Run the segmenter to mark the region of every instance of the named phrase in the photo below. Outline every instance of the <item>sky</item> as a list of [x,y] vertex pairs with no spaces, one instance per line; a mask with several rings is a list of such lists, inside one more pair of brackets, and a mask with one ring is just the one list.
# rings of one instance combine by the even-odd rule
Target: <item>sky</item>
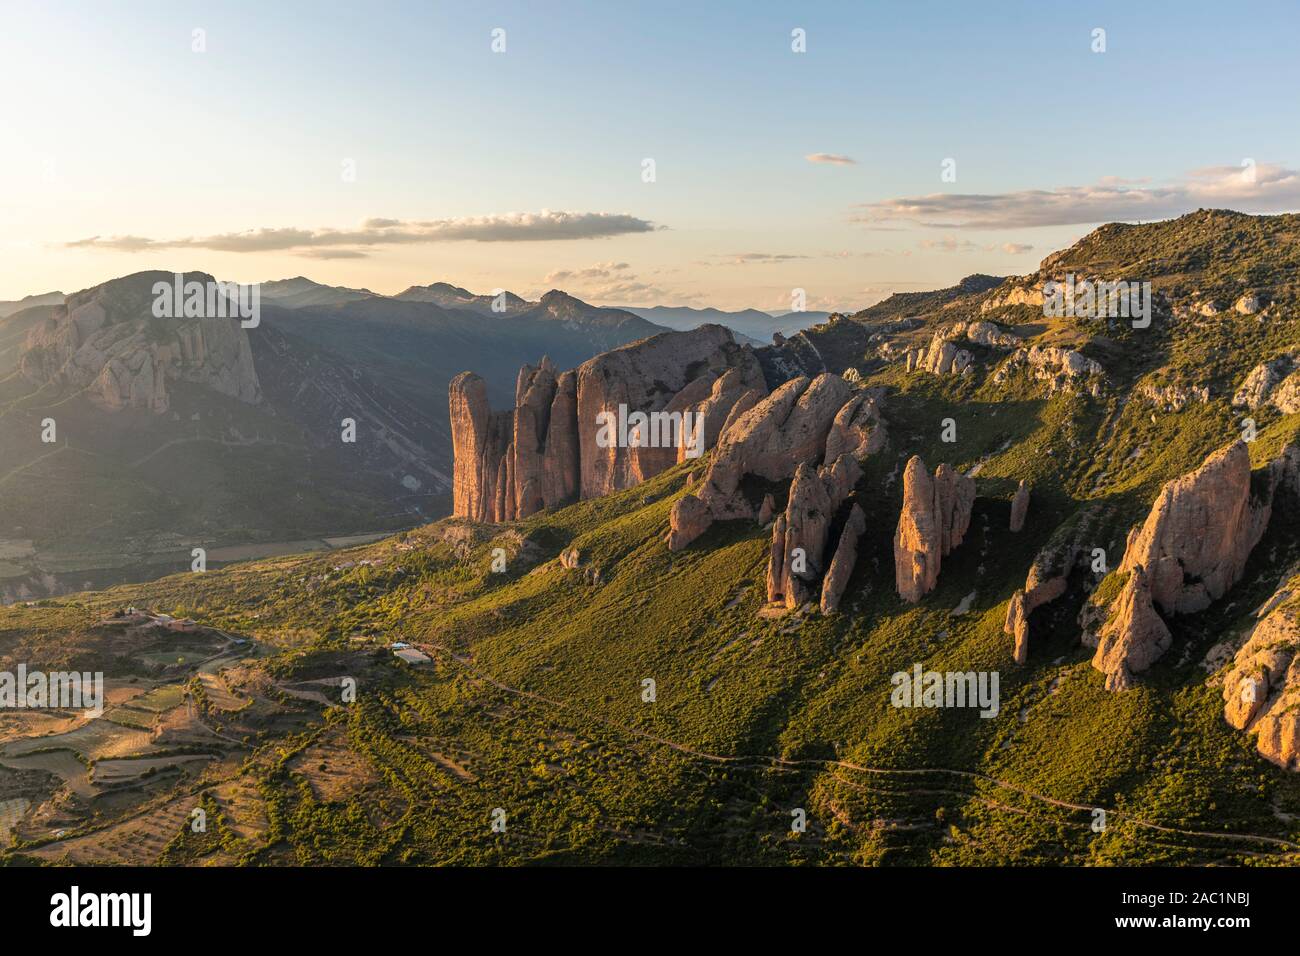
[[1167,2],[648,2],[241,2],[0,0],[0,300],[82,288],[140,270],[205,271],[226,280],[253,282],[297,276],[384,293],[444,280],[480,293],[505,288],[531,299],[558,287],[597,304],[789,309],[799,288],[808,309],[857,310],[895,292],[944,287],[971,273],[1022,274],[1103,222],[1162,219],[1211,205],[1258,213],[1300,210],[1299,4]]

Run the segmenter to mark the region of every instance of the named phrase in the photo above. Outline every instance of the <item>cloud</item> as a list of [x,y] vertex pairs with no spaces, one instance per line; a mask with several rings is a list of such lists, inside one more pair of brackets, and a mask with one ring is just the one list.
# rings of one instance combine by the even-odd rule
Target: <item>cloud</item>
[[819,152],[808,154],[804,157],[808,162],[819,164],[846,165],[855,165],[857,161],[847,155],[824,153]]
[[921,249],[929,251],[952,252],[1003,252],[1009,254],[1022,254],[1033,250],[1033,245],[1011,242],[997,243],[981,245],[970,240],[946,237],[938,240],[924,239],[917,243]]
[[875,227],[888,222],[910,222],[929,228],[970,229],[1007,229],[1171,218],[1205,206],[1228,207],[1246,212],[1276,212],[1300,208],[1300,173],[1271,163],[1245,166],[1217,166],[1194,170],[1175,182],[1159,185],[1108,177],[1091,186],[1068,186],[1047,190],[1026,190],[995,194],[967,194],[941,193],[893,199],[858,205],[851,220]]
[[791,254],[776,254],[756,252],[715,256],[714,259],[719,260],[724,264],[735,265],[742,265],[756,263],[774,263],[797,260],[804,260],[813,258],[807,255]]
[[547,284],[575,281],[587,281],[597,279],[608,279],[619,273],[625,272],[631,268],[627,262],[606,262],[596,264],[587,268],[574,270],[559,270],[549,273],[543,281]]
[[663,227],[627,214],[570,212],[543,210],[539,213],[512,213],[503,215],[435,220],[366,219],[358,229],[263,228],[241,232],[172,239],[154,239],[135,236],[97,236],[65,243],[65,248],[93,248],[132,253],[144,251],[187,248],[239,253],[284,251],[324,259],[321,249],[346,249],[355,255],[336,255],[332,258],[357,257],[362,249],[385,245],[423,244],[453,241],[501,242],[552,241],[591,239],[650,232]]

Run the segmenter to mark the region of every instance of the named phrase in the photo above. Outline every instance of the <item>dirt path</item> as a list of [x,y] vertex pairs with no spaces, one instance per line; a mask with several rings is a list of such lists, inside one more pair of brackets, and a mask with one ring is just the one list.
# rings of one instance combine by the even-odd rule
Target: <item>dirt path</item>
[[466,658],[440,645],[419,645],[421,649],[439,655],[503,692],[537,701],[546,705],[572,711],[618,731],[643,738],[695,758],[727,765],[759,765],[788,770],[815,767],[827,768],[836,767],[867,774],[912,776],[936,774],[989,783],[1041,803],[1065,809],[1090,813],[1096,809],[1104,809],[1107,820],[1122,820],[1139,827],[1161,832],[1193,837],[1265,843],[1300,852],[1300,844],[1279,838],[1262,835],[1187,830],[1162,825],[1111,809],[1057,799],[1040,794],[1019,785],[977,772],[938,767],[909,769],[868,767],[841,760],[807,759],[794,760],[766,755],[736,756],[714,754],[635,728],[594,716],[568,703],[504,684],[475,666]]

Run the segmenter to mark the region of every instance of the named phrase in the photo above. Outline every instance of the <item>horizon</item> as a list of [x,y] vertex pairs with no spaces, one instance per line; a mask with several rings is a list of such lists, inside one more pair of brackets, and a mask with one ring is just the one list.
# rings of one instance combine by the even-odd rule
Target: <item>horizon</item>
[[[12,9],[0,45],[0,74],[10,94],[11,127],[25,133],[0,159],[5,254],[0,260],[0,300],[86,288],[169,261],[245,284],[289,276],[388,295],[441,280],[479,293],[502,287],[530,300],[555,287],[598,306],[789,310],[792,289],[806,289],[808,311],[858,311],[895,293],[949,287],[967,274],[1022,275],[1103,223],[1163,220],[1207,206],[1270,214],[1300,209],[1300,134],[1281,122],[1300,72],[1292,57],[1277,56],[1300,16],[1287,4],[1262,2],[1232,22],[1162,5],[1135,12],[1113,2],[1080,12],[1013,3],[990,13],[950,3],[882,10],[747,4],[742,23],[727,6],[700,11],[681,4],[603,8],[575,2],[544,12],[514,2],[495,6],[388,4],[359,21],[343,3],[262,11],[252,4],[141,3],[119,12],[73,2]],[[44,71],[42,52],[57,43],[81,69]],[[1190,109],[1214,139],[1184,135]],[[1082,90],[1069,119],[1060,118],[1063,92]],[[1093,147],[1087,136],[1124,143],[1123,153]],[[1278,28],[1257,30],[1265,14]]]

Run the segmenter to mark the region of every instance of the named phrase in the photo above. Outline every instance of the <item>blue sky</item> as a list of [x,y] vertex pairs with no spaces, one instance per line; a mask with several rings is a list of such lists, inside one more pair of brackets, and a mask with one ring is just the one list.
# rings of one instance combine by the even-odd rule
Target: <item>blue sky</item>
[[[140,269],[200,270],[247,282],[296,275],[387,292],[438,280],[535,296],[556,284],[599,303],[787,307],[792,288],[806,288],[810,308],[860,308],[891,291],[947,285],[969,272],[1028,273],[1042,257],[1110,218],[1161,218],[1209,204],[1262,212],[1300,208],[1295,3],[1116,3],[422,3],[10,2],[0,8],[0,92],[5,135],[0,157],[0,298],[84,286]],[[791,52],[792,29],[806,30],[807,53]],[[491,52],[492,29],[506,30],[506,52]],[[819,152],[853,159],[851,164],[808,161]],[[945,158],[956,160],[956,182],[940,180]],[[1106,30],[1106,52],[1092,52],[1094,28]],[[655,182],[642,182],[643,159],[655,160]],[[207,49],[193,51],[193,30],[203,29]],[[1250,179],[1238,171],[1248,158],[1258,165]]]

